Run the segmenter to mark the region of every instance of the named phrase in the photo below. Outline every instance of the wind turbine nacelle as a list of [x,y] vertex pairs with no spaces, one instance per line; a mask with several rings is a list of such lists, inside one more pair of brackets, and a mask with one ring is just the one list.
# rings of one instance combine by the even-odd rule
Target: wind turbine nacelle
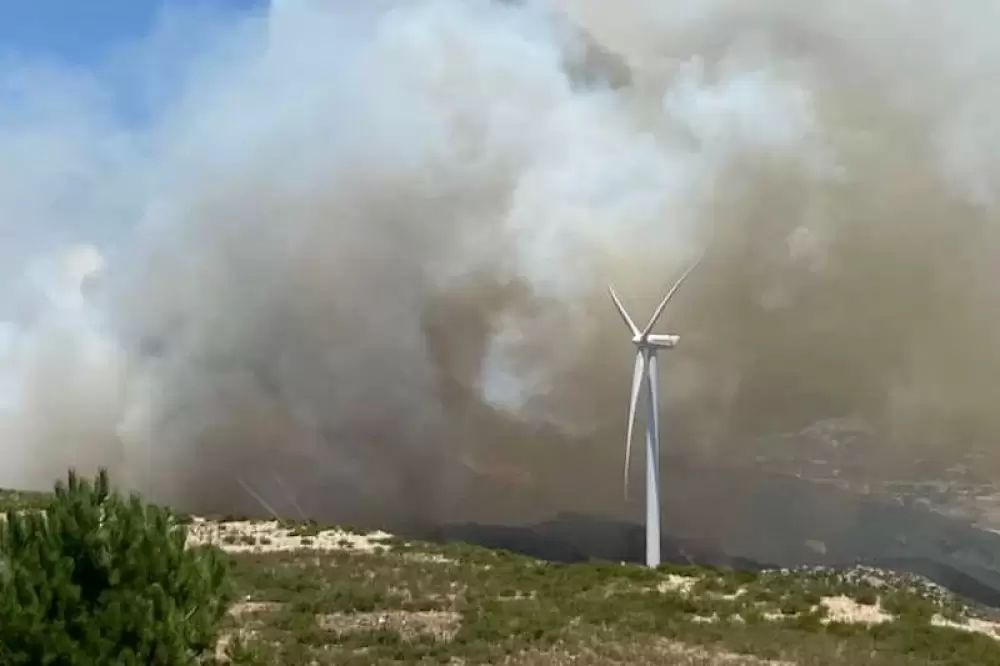
[[651,334],[647,336],[646,343],[659,348],[670,349],[675,348],[679,342],[679,335],[659,334]]

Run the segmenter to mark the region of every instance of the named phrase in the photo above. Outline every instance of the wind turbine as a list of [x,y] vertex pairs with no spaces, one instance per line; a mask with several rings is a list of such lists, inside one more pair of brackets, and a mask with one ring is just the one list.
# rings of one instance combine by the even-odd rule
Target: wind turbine
[[703,255],[682,274],[659,304],[645,328],[640,330],[627,313],[613,287],[609,285],[610,295],[622,319],[632,334],[632,343],[637,347],[629,407],[624,465],[624,493],[628,496],[628,478],[631,456],[631,443],[640,392],[644,386],[647,398],[646,448],[646,564],[650,567],[657,567],[660,563],[660,544],[659,441],[657,371],[656,352],[661,349],[673,349],[679,343],[679,336],[650,333],[666,306],[693,270],[701,263]]

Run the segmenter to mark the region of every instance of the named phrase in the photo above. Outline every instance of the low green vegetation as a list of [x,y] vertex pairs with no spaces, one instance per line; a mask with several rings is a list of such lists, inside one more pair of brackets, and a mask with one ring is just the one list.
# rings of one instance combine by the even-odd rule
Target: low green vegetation
[[[242,603],[230,618],[230,630],[245,635],[235,655],[244,663],[275,664],[511,663],[516,664],[690,664],[739,663],[740,654],[747,664],[769,660],[793,664],[947,665],[1000,664],[1000,643],[990,637],[932,624],[933,617],[958,619],[968,610],[944,593],[902,576],[889,581],[863,570],[853,577],[827,571],[751,573],[747,572],[664,567],[657,571],[615,564],[547,564],[513,554],[455,545],[440,547],[398,545],[382,552],[256,553],[234,556],[234,576]],[[858,607],[885,603],[900,614],[877,625],[831,620],[823,599],[853,599]]]
[[47,508],[51,503],[53,498],[52,494],[48,493],[29,491],[20,491],[0,489],[0,511],[6,512],[10,511],[39,510]]
[[[286,666],[341,664],[622,664],[713,665],[964,666],[1000,664],[1000,643],[987,622],[969,618],[976,613],[938,588],[914,577],[864,569],[755,572],[668,566],[655,570],[613,563],[549,564],[511,553],[458,544],[420,544],[347,530],[333,531],[316,524],[269,524],[245,533],[220,528],[212,539],[225,553],[229,587],[195,572],[215,569],[206,558],[212,547],[188,548],[194,559],[180,579],[197,581],[171,617],[176,626],[192,608],[206,607],[188,657],[200,651],[201,662]],[[118,548],[117,561],[150,558],[148,548],[104,541],[99,553]],[[175,539],[204,535],[207,523],[170,520]],[[0,500],[18,511],[27,508],[22,495],[5,494]],[[99,661],[103,664],[128,663],[183,664],[172,656],[161,661]],[[158,572],[157,583],[167,589],[166,563],[145,570]],[[30,506],[54,509],[38,496]],[[136,596],[152,595],[151,588],[134,587]],[[55,664],[95,663],[58,659]],[[205,635],[215,630],[210,651]],[[42,590],[48,585],[37,579],[32,583]],[[113,588],[110,575],[101,584]],[[137,625],[135,633],[153,632]]]

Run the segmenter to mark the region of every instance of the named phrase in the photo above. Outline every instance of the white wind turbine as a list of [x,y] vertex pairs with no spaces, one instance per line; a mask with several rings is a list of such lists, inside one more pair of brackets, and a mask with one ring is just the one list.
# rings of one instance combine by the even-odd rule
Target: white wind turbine
[[637,348],[631,392],[626,438],[624,477],[625,495],[628,495],[628,478],[631,454],[631,443],[640,391],[645,384],[647,401],[646,448],[646,564],[650,567],[660,566],[660,544],[659,439],[657,373],[656,353],[660,349],[672,349],[679,343],[679,335],[652,335],[651,331],[666,306],[689,275],[702,262],[700,258],[683,273],[657,307],[645,328],[640,330],[629,316],[613,288],[609,286],[610,295],[620,315],[632,334],[632,342]]

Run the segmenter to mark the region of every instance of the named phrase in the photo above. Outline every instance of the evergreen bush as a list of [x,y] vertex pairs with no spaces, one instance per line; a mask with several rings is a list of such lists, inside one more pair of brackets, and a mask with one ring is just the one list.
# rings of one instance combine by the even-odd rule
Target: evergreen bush
[[14,666],[186,666],[210,659],[229,600],[224,559],[215,547],[184,548],[188,530],[164,508],[143,503],[138,496],[125,497],[111,489],[106,471],[102,469],[92,483],[70,470],[67,483],[56,483],[54,501],[43,512],[8,512],[0,527],[0,665]]

